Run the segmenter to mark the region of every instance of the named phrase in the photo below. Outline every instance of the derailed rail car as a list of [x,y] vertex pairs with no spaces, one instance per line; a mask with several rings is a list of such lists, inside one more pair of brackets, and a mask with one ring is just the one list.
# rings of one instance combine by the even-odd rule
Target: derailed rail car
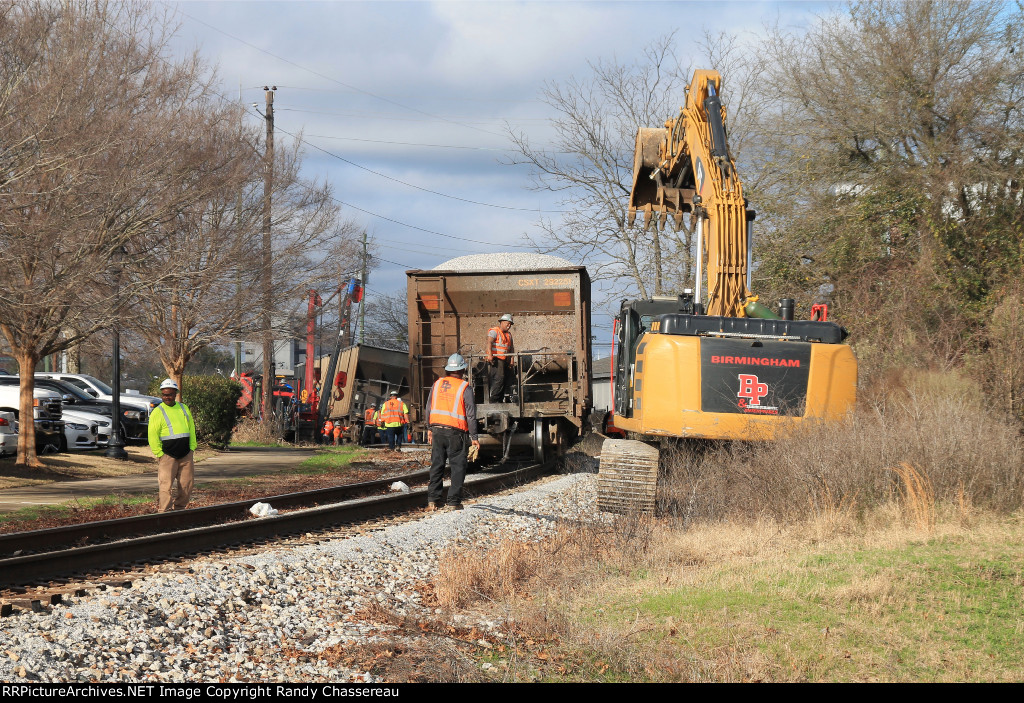
[[[342,436],[345,441],[358,442],[364,421],[364,412],[369,405],[377,409],[389,396],[390,391],[395,390],[405,397],[409,389],[408,372],[408,356],[406,352],[361,344],[356,344],[340,350],[333,379],[323,379],[329,367],[330,357],[325,355],[317,360],[315,375],[320,381],[317,394],[330,393],[326,416],[320,420],[330,419],[346,428]],[[300,437],[310,437],[321,430],[313,427],[313,421],[316,416],[316,408],[304,403],[299,417],[302,421]],[[304,375],[304,365],[296,365],[298,377]]]
[[[530,450],[537,461],[567,445],[584,430],[592,405],[591,380],[591,281],[585,268],[554,257],[538,255],[516,255],[541,262],[543,266],[519,270],[490,270],[480,264],[488,259],[483,255],[457,258],[432,270],[407,270],[410,349],[410,415],[416,432],[423,436],[426,430],[427,400],[434,381],[445,374],[444,367],[449,355],[459,353],[468,361],[468,378],[474,391],[481,445],[489,454],[508,457],[514,448]],[[487,334],[504,312],[514,315],[511,392],[502,403],[490,403],[485,355]],[[476,267],[463,266],[468,261]]]

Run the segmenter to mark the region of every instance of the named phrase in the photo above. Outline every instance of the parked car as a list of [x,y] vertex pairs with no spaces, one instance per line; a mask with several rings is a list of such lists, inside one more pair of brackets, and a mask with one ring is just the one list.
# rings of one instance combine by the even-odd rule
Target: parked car
[[0,414],[0,457],[10,454],[13,455],[17,453],[18,430],[17,425],[17,421],[13,412],[3,411]]
[[[33,419],[35,426],[37,451],[42,451],[48,445],[60,449],[65,446],[64,426],[61,396],[54,391],[36,387],[33,393]],[[8,412],[14,415],[15,421],[20,421],[19,411],[20,405],[20,387],[16,376],[0,376],[0,412]]]
[[[65,408],[77,409],[110,417],[113,411],[111,402],[93,397],[76,386],[54,379],[37,377],[35,381],[37,387],[51,390],[61,394]],[[122,416],[120,426],[122,437],[126,439],[143,439],[148,438],[148,423],[139,419],[143,416],[143,411],[136,408],[122,408]],[[0,377],[0,385],[11,382],[6,377]]]
[[[120,394],[120,404],[126,427],[132,422],[138,422],[138,434],[130,435],[134,437],[143,438],[147,437],[149,414],[162,402],[161,398],[146,395],[134,390],[126,390]],[[59,372],[43,372],[35,374],[36,378],[47,378],[57,380],[75,386],[89,395],[100,400],[112,402],[113,398],[112,394],[113,390],[109,385],[94,377],[86,374],[75,374]]]
[[105,447],[109,441],[112,423],[110,415],[102,415],[83,410],[73,406],[64,406],[63,417],[65,421],[65,435],[68,449],[93,449],[97,447]]

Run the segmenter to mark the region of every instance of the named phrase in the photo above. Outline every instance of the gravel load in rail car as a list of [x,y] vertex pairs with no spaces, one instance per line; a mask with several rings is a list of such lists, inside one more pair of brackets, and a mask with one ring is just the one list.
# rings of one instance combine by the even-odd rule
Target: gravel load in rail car
[[[555,256],[527,253],[502,253],[463,256],[445,262],[431,270],[407,270],[411,385],[410,414],[417,433],[425,436],[426,402],[433,382],[444,374],[444,364],[451,354],[460,353],[469,363],[468,378],[474,390],[481,444],[485,451],[505,457],[525,450],[538,460],[560,450],[581,433],[592,404],[591,381],[590,278],[585,268]],[[509,368],[500,400],[491,401],[491,375],[486,358],[488,333],[504,314],[512,316],[512,353],[507,355]]]

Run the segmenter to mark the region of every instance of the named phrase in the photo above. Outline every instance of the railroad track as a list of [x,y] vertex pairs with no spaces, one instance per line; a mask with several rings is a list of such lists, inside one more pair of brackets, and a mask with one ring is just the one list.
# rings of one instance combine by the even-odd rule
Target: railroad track
[[[333,526],[382,518],[387,515],[420,509],[426,505],[426,487],[385,495],[369,495],[401,480],[407,483],[425,480],[427,470],[381,480],[317,490],[175,512],[141,516],[28,532],[0,535],[0,588],[15,595],[28,587],[60,581],[80,580],[118,567],[138,568],[142,565],[322,530]],[[480,473],[467,476],[466,491],[470,496],[503,490],[536,479],[550,469],[550,464],[533,464],[501,473]],[[266,518],[253,518],[248,511],[255,502],[265,502],[279,510],[308,505]],[[85,539],[104,543],[74,547]],[[30,601],[30,608],[38,610],[37,601]],[[11,612],[10,604],[4,604],[4,614]]]

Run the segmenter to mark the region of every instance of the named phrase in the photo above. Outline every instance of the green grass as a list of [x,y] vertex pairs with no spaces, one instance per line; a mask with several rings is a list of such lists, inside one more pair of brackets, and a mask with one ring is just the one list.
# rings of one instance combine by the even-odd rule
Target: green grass
[[29,521],[39,519],[66,516],[78,511],[86,511],[108,506],[126,506],[153,503],[153,496],[110,495],[96,498],[85,498],[54,505],[39,505],[29,506],[10,512],[0,513],[0,524]]
[[347,467],[354,461],[365,457],[367,453],[365,449],[352,445],[320,448],[315,455],[304,460],[299,464],[297,469],[300,473],[311,474],[322,473]]
[[654,651],[676,651],[679,657],[718,660],[712,671],[731,665],[730,679],[841,681],[1018,681],[1024,678],[1024,613],[1019,605],[1024,579],[1024,556],[1019,539],[986,540],[944,538],[888,549],[860,549],[784,555],[770,562],[710,566],[698,583],[671,589],[645,584],[648,595],[621,598],[587,618],[590,626],[643,627],[639,641]]

